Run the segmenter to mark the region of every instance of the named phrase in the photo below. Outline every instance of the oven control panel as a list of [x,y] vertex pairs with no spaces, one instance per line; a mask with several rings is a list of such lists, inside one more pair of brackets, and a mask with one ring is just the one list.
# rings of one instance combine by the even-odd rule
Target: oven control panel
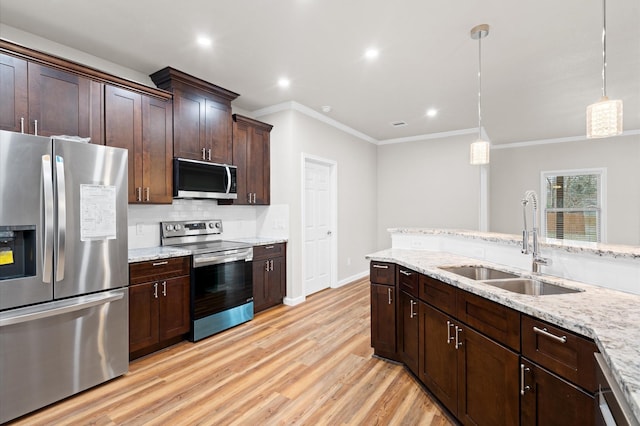
[[161,222],[161,234],[162,238],[189,236],[221,234],[223,229],[221,220],[203,220],[201,221],[183,221]]

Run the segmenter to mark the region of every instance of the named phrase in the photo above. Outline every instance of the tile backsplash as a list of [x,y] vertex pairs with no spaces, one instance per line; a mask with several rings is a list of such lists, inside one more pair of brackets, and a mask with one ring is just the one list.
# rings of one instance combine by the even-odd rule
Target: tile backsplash
[[219,206],[215,200],[199,200],[177,199],[170,205],[128,205],[128,244],[130,249],[160,246],[160,221],[219,219],[223,221],[223,232],[220,238],[227,239],[253,237],[273,237],[289,239],[289,205],[253,206]]

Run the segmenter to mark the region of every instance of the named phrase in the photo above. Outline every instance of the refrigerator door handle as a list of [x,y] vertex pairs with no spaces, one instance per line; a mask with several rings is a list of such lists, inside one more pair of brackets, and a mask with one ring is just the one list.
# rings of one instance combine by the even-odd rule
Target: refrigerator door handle
[[65,181],[64,160],[61,156],[55,155],[56,177],[57,199],[57,221],[58,225],[57,229],[56,266],[56,281],[58,282],[64,280],[65,269],[65,251],[66,229],[66,198]]
[[44,223],[43,250],[43,263],[42,267],[43,275],[43,283],[52,283],[53,252],[54,218],[54,204],[52,176],[51,159],[51,155],[42,155],[42,175],[44,211],[44,215],[43,219]]
[[0,328],[3,327],[56,316],[72,312],[83,310],[92,307],[105,304],[122,299],[125,293],[122,291],[110,292],[103,294],[98,297],[94,297],[82,298],[87,300],[82,300],[72,304],[68,304],[68,302],[62,303],[58,306],[51,307],[51,304],[47,304],[47,307],[41,310],[24,313],[15,314],[4,317],[0,315]]

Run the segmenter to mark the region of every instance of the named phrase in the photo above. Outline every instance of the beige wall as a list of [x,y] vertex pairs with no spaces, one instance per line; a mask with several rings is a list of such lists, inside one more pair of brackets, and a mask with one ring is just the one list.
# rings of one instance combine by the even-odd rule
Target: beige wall
[[[303,296],[302,255],[302,154],[312,155],[336,162],[338,175],[337,214],[337,228],[336,232],[338,257],[337,274],[338,284],[369,270],[364,256],[376,250],[376,166],[377,150],[376,146],[294,110],[288,110],[258,118],[275,126],[271,136],[271,194],[272,204],[288,204],[290,211],[287,297],[294,300]],[[348,266],[347,259],[352,260]]]
[[541,171],[550,171],[592,168],[607,168],[607,174],[607,242],[617,244],[640,245],[640,134],[606,139],[599,139],[492,150],[490,185],[490,204],[491,208],[490,221],[490,231],[516,234],[520,234],[523,226],[520,200],[526,190],[533,189],[540,195],[541,191],[540,176]]
[[377,244],[380,249],[391,247],[391,240],[386,229],[396,227],[430,227],[441,228],[478,229],[479,218],[480,167],[469,166],[469,145],[475,136],[466,135],[440,139],[378,146],[378,207]]

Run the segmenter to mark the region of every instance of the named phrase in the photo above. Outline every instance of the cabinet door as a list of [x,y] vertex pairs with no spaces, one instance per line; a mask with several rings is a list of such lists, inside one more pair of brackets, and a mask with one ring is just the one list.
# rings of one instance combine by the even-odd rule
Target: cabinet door
[[172,105],[171,101],[162,100],[147,96],[142,96],[142,165],[142,176],[143,198],[145,202],[171,204],[173,195],[172,180],[173,137],[172,132]]
[[246,123],[240,123],[233,121],[233,163],[237,168],[237,192],[238,198],[232,202],[236,205],[245,205],[250,203],[249,196],[249,191],[247,187],[247,175],[248,171],[247,160],[247,152],[249,141],[249,129]]
[[266,287],[267,279],[266,277],[268,265],[268,260],[253,260],[253,291],[254,313],[257,313],[267,308],[267,300]]
[[146,283],[130,286],[129,289],[129,352],[131,353],[159,342],[158,301],[155,283]]
[[206,111],[205,98],[200,95],[192,93],[188,93],[181,90],[175,90],[173,104],[174,126],[174,155],[177,157],[199,160],[205,160],[202,149],[206,149],[205,145]]
[[267,299],[272,307],[281,303],[284,295],[282,290],[283,286],[284,266],[283,268],[284,260],[282,257],[277,257],[269,260],[268,284],[266,285]]
[[231,112],[231,108],[225,104],[207,98],[205,102],[206,128],[206,132],[204,145],[207,161],[223,164],[232,164],[232,130],[231,125],[232,121]]
[[519,417],[519,358],[517,354],[466,326],[457,330],[459,344],[457,350],[459,379],[458,390],[458,417],[463,424],[469,424],[503,426],[517,425]]
[[142,98],[140,94],[127,90],[107,85],[105,89],[105,145],[110,146],[129,149],[128,168],[128,198],[130,203],[142,202],[142,160],[141,156],[142,134]]
[[418,303],[416,299],[404,291],[400,291],[400,312],[398,316],[398,329],[399,327],[398,340],[399,352],[400,360],[412,371],[418,375],[419,357],[419,326]]
[[419,378],[440,401],[445,406],[456,416],[458,411],[458,364],[454,338],[455,334],[455,324],[451,318],[438,310],[427,304],[419,301],[419,315],[420,319],[419,328]]
[[247,185],[248,191],[254,193],[254,197],[253,204],[266,205],[270,204],[270,133],[258,128],[251,128],[247,153]]
[[78,75],[34,63],[28,63],[28,82],[29,128],[28,132],[44,136],[63,135],[86,137],[91,137],[90,114],[91,109],[90,94],[90,80]]
[[177,278],[168,279],[159,283],[158,291],[159,295],[159,340],[161,341],[187,333],[190,329],[190,317],[189,313],[190,291],[190,276],[185,276]]
[[27,68],[27,61],[8,55],[0,54],[0,129],[17,132],[28,132],[28,91]]
[[554,426],[577,425],[586,426],[593,425],[595,421],[594,415],[594,398],[568,382],[527,360],[522,357],[522,366],[525,370],[523,387],[526,391],[521,397],[521,426],[537,425]]
[[396,327],[395,288],[391,286],[375,284],[371,283],[371,332],[372,346],[377,355],[396,360],[397,357],[396,336]]

